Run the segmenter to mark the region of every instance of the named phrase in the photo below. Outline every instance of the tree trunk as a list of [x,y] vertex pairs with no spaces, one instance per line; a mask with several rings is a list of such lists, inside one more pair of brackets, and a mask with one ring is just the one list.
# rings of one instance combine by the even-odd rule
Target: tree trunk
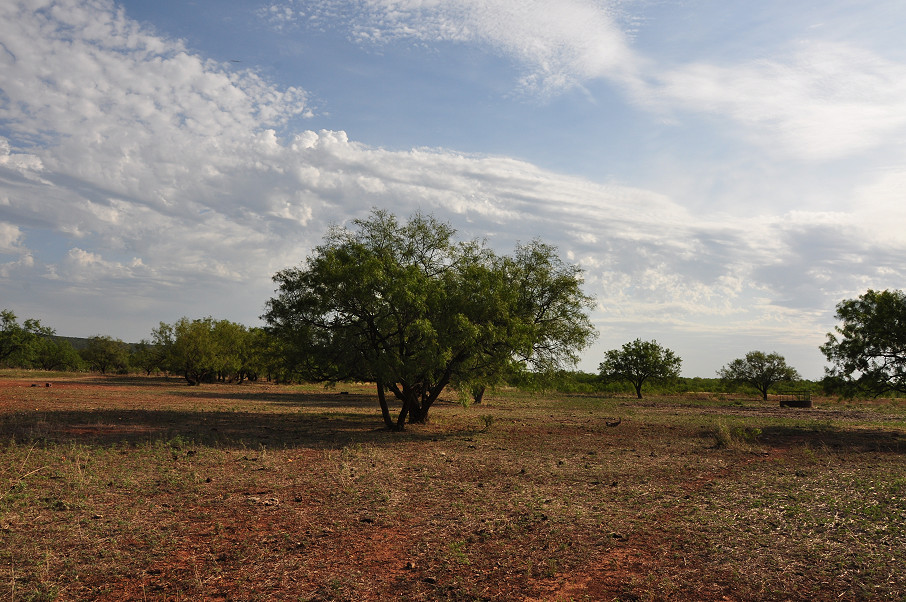
[[409,420],[410,424],[423,424],[427,422],[427,407],[423,404],[419,403],[414,405],[410,410]]
[[473,404],[478,405],[482,403],[484,392],[485,394],[486,389],[485,385],[479,385],[472,387],[471,391],[473,399]]
[[409,410],[409,405],[407,401],[403,399],[403,404],[395,426],[393,430],[400,431],[405,430],[405,424],[406,420]]
[[382,381],[377,381],[377,388],[378,396],[383,418],[386,427],[391,430],[394,430],[395,426],[389,411],[388,405],[386,400],[384,386]]
[[423,424],[427,422],[429,409],[449,381],[449,374],[446,374],[440,381],[431,388],[427,388],[421,383],[414,386],[403,383],[391,383],[386,387],[394,393],[395,397],[403,402],[403,407],[397,420],[396,430],[402,430],[407,418],[410,424]]

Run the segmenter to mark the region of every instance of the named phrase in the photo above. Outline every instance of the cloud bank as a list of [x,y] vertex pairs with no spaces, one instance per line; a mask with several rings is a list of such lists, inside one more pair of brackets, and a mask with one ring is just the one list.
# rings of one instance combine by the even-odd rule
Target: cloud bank
[[[885,217],[898,198],[884,194],[905,181],[901,170],[865,186],[859,194],[874,201],[843,212],[790,211],[782,215],[734,217],[716,212],[695,215],[662,193],[555,173],[517,159],[428,148],[392,151],[351,141],[345,132],[297,128],[310,113],[305,89],[278,87],[253,70],[237,70],[189,52],[182,43],[148,31],[106,0],[21,2],[0,6],[0,272],[4,293],[0,302],[54,316],[73,314],[79,321],[46,320],[66,334],[85,336],[104,331],[132,340],[146,335],[157,321],[210,314],[253,322],[273,289],[268,279],[277,270],[300,261],[328,227],[382,206],[404,216],[421,209],[451,221],[465,237],[483,238],[503,252],[540,234],[586,270],[587,288],[600,302],[594,317],[610,346],[658,330],[690,335],[781,336],[815,348],[829,328],[827,317],[836,301],[875,282],[903,281],[903,240]],[[548,92],[598,77],[612,78],[658,111],[710,110],[735,122],[760,144],[781,146],[804,160],[824,160],[881,143],[886,128],[903,128],[902,67],[868,54],[818,46],[806,48],[784,65],[770,60],[738,67],[696,64],[640,75],[648,61],[634,55],[607,4],[567,1],[551,20],[542,3],[482,2],[375,2],[360,3],[350,31],[367,41],[404,37],[425,41],[481,41],[530,65],[522,83]],[[326,3],[307,17],[325,20],[347,5]],[[272,7],[266,14],[274,23],[300,14]],[[854,114],[860,118],[829,133],[823,125]],[[768,94],[763,87],[780,80],[782,94]]]

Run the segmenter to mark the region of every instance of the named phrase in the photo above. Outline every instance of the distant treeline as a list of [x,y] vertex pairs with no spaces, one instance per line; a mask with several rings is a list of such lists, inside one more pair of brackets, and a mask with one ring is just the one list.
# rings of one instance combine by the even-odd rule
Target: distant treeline
[[[607,379],[598,374],[575,371],[564,371],[552,376],[529,375],[523,378],[515,378],[510,384],[523,389],[546,390],[553,390],[565,393],[628,396],[635,396],[635,390],[630,382]],[[646,385],[646,393],[650,395],[675,395],[693,393],[726,394],[760,396],[758,390],[749,384],[717,378],[689,377],[680,377],[672,380],[654,380]],[[787,385],[789,389],[814,395],[832,395],[836,392],[823,381],[800,380]],[[785,391],[785,387],[779,387],[775,392]]]
[[3,310],[0,326],[0,367],[52,371],[92,371],[104,374],[123,374],[134,373],[174,375],[184,377],[191,385],[203,382],[256,380],[260,375],[277,380],[292,380],[292,370],[287,357],[263,330],[224,320],[183,318],[172,324],[162,323],[152,331],[150,338],[131,344],[102,334],[87,338],[60,336],[36,319],[27,319],[20,323],[13,311]]
[[[52,335],[51,338],[61,343],[67,343],[73,347],[77,352],[88,348],[92,339],[84,337],[71,337],[56,335]],[[129,347],[134,347],[135,343],[126,343]]]
[[[216,381],[239,382],[261,378],[279,382],[295,382],[299,380],[293,366],[298,360],[262,329],[248,327],[224,320],[183,318],[172,324],[161,323],[151,334],[151,338],[134,343],[127,343],[109,336],[79,337],[60,336],[37,320],[27,319],[21,325],[11,311],[3,310],[0,328],[0,367],[53,371],[92,371],[108,374],[142,373],[147,375],[160,374],[183,377],[191,384]],[[530,390],[546,391],[554,390],[570,394],[630,395],[634,393],[631,383],[604,379],[601,375],[579,371],[562,371],[552,374],[518,373],[505,377],[500,384]],[[758,395],[757,389],[746,384],[717,378],[682,377],[663,381],[653,381],[647,385],[648,394],[661,395],[696,393]],[[789,385],[792,389],[818,395],[835,393],[826,381],[801,380]]]

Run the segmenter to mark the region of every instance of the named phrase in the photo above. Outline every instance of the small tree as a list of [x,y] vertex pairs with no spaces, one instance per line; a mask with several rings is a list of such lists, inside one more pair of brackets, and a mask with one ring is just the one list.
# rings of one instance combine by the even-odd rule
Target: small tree
[[820,348],[832,366],[825,371],[829,380],[845,383],[844,392],[852,396],[857,389],[863,389],[876,396],[888,391],[906,393],[906,293],[898,290],[875,291],[871,289],[856,299],[844,300],[836,306],[836,316],[843,324],[835,328],[835,333],[828,333],[826,343]]
[[792,382],[800,379],[799,373],[793,368],[787,365],[785,359],[775,352],[768,354],[758,351],[753,351],[746,354],[745,358],[736,359],[717,371],[719,378],[726,381],[744,383],[752,385],[761,393],[763,400],[767,401],[769,388],[780,382]]
[[240,324],[224,320],[217,321],[210,317],[191,320],[185,317],[172,324],[160,323],[159,327],[152,331],[153,346],[160,355],[159,366],[169,372],[182,374],[190,386],[210,381],[215,377],[223,381],[244,380],[257,367],[251,365],[256,359],[253,337],[248,328]]
[[242,359],[245,352],[245,348],[248,344],[248,329],[243,325],[227,320],[214,321],[211,333],[215,350],[213,369],[217,376],[218,380],[231,382],[235,379],[242,380]]
[[243,343],[239,349],[240,368],[238,375],[240,383],[247,379],[251,381],[256,381],[261,373],[266,371],[267,361],[267,355],[271,337],[263,328],[253,327],[244,332]]
[[638,398],[642,399],[642,388],[644,383],[650,380],[665,380],[677,378],[680,372],[682,360],[672,351],[659,345],[655,340],[647,341],[637,340],[624,344],[621,349],[610,350],[606,353],[605,360],[599,366],[600,375],[606,379],[630,382],[635,389]]
[[197,385],[210,379],[218,363],[216,343],[213,335],[214,321],[211,317],[193,320],[183,317],[172,325],[161,322],[158,328],[152,331],[153,342],[160,348],[162,355],[162,364],[168,372],[182,374],[189,385]]
[[142,339],[140,342],[132,346],[130,357],[130,365],[142,371],[148,376],[157,369],[160,368],[161,360],[161,350],[147,339]]
[[106,335],[97,335],[90,338],[87,347],[81,351],[81,356],[90,368],[105,374],[109,371],[117,372],[126,369],[129,364],[128,346],[122,341]]

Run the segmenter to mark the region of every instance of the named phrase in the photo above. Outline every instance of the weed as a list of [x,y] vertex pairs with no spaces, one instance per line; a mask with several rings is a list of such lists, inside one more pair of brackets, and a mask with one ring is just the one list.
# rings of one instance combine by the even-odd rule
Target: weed
[[746,449],[757,443],[762,431],[760,428],[737,425],[732,426],[723,420],[719,420],[716,425],[713,435],[715,440],[715,447],[725,449]]
[[[30,477],[38,473],[47,468],[46,464],[31,470],[26,471],[27,466],[36,445],[34,442],[29,448],[15,475],[10,477],[6,486],[5,490],[0,490],[0,508],[3,508],[3,503],[11,494],[24,492],[27,488],[26,480]],[[7,452],[12,456],[18,446],[11,441]]]
[[453,541],[448,546],[448,551],[450,556],[453,561],[464,566],[470,564],[469,559],[465,551],[466,546],[466,542],[462,541]]

